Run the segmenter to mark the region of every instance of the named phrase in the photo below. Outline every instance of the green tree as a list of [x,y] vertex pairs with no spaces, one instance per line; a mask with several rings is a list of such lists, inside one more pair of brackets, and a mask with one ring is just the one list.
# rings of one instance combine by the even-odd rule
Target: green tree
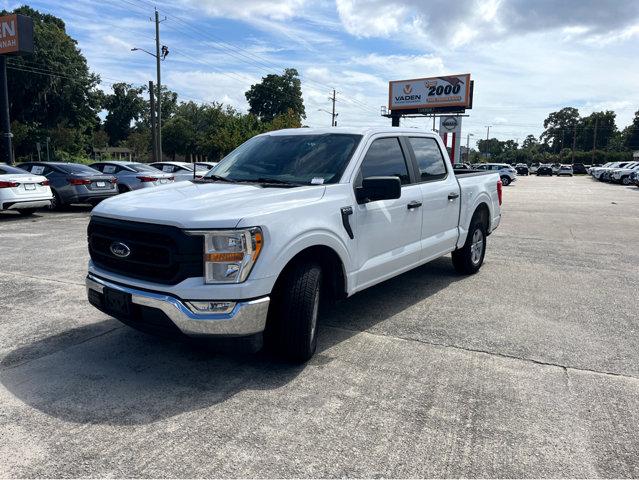
[[531,151],[537,149],[539,145],[539,143],[537,139],[534,135],[527,135],[522,144],[522,149]]
[[301,83],[297,69],[289,68],[284,70],[284,75],[270,74],[262,78],[262,82],[252,85],[245,95],[250,107],[249,112],[256,116],[261,120],[265,122],[271,122],[277,115],[287,114],[290,109],[297,118],[300,123],[305,116],[305,111],[301,89]]
[[577,149],[588,151],[593,149],[595,124],[597,128],[596,149],[606,149],[611,140],[618,132],[615,121],[616,115],[613,111],[606,111],[604,112],[594,112],[581,120],[577,136]]
[[110,145],[117,145],[128,137],[132,130],[132,122],[141,118],[145,109],[145,101],[140,95],[145,91],[145,87],[135,87],[126,83],[117,83],[112,86],[113,93],[105,97],[104,106],[108,113],[105,120],[104,129],[109,137]]
[[503,142],[500,142],[497,138],[485,139],[487,140],[482,139],[478,140],[477,144],[479,152],[485,156],[486,155],[493,157],[497,157],[503,152],[504,148]]
[[545,130],[541,135],[541,139],[549,148],[552,153],[559,153],[563,147],[567,147],[572,145],[572,138],[574,129],[578,126],[580,119],[579,113],[577,109],[572,107],[565,107],[559,111],[550,113],[543,123]]
[[66,147],[78,149],[87,144],[92,131],[99,122],[98,113],[100,109],[100,92],[96,88],[100,77],[90,72],[85,58],[77,47],[77,42],[67,34],[64,21],[52,15],[44,14],[27,6],[21,6],[12,12],[2,11],[2,15],[14,13],[32,17],[34,22],[34,54],[26,57],[11,57],[8,62],[8,85],[10,100],[10,114],[12,120],[28,126],[29,134],[14,143],[17,155],[35,152],[35,142],[45,140],[47,130],[59,128],[76,129],[81,140],[70,143]]
[[626,127],[623,132],[624,141],[624,145],[627,149],[632,150],[639,150],[639,109],[635,114],[633,121],[630,126]]
[[193,152],[194,147],[196,143],[196,133],[193,125],[188,119],[179,115],[175,115],[166,121],[163,127],[163,134],[162,139],[163,151],[170,155],[175,159],[176,154],[182,155],[186,155]]

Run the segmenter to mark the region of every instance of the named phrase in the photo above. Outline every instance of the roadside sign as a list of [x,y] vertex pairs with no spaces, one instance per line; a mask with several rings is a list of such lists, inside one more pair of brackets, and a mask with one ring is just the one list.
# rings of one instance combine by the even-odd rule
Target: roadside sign
[[0,54],[5,55],[20,55],[33,53],[33,18],[22,15],[13,14],[0,17]]
[[456,109],[472,108],[472,95],[470,74],[454,75],[394,81],[389,82],[389,110],[457,108]]

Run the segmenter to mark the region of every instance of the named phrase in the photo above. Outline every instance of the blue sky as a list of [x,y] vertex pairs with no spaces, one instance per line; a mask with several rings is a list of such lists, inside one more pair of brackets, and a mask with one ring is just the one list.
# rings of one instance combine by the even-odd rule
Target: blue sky
[[[292,0],[182,0],[162,1],[138,0],[74,1],[39,0],[28,3],[34,8],[61,17],[86,56],[92,70],[102,76],[104,89],[119,81],[145,85],[155,75],[153,58],[130,50],[133,46],[153,50],[154,28],[149,19],[155,6],[166,19],[161,26],[162,41],[172,52],[163,64],[163,82],[184,100],[225,102],[246,111],[245,90],[267,73],[279,72],[286,67],[296,67],[301,74],[308,126],[330,125],[330,116],[319,109],[330,110],[329,93],[335,87],[338,92],[339,125],[384,125],[390,121],[380,116],[380,106],[387,104],[388,80],[470,72],[475,80],[474,108],[464,121],[463,134],[472,133],[475,140],[486,136],[485,125],[492,125],[491,137],[522,140],[528,132],[539,136],[547,113],[565,106],[577,106],[583,115],[601,109],[615,109],[619,127],[629,124],[634,112],[639,109],[639,2],[635,0],[598,1],[584,0],[549,1],[503,0],[474,1],[412,0],[346,0],[324,1]],[[412,119],[406,125],[429,129],[429,120]],[[3,0],[4,8],[13,8],[20,3]]]

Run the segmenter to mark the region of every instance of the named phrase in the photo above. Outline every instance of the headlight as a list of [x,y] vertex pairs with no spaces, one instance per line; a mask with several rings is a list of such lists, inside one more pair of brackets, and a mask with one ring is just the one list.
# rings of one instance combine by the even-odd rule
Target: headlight
[[199,231],[190,233],[204,236],[204,279],[206,284],[231,283],[239,283],[245,281],[252,269],[261,251],[263,243],[263,235],[259,226],[247,229],[235,230]]

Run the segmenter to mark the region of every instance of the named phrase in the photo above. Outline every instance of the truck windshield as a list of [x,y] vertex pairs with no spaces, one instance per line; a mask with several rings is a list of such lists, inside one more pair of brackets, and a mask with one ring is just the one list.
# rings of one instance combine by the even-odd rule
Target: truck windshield
[[269,135],[254,137],[240,146],[228,155],[204,177],[221,178],[231,181],[241,181],[265,183],[316,184],[334,183],[338,181],[362,137],[361,135],[345,134],[303,134],[299,135]]

